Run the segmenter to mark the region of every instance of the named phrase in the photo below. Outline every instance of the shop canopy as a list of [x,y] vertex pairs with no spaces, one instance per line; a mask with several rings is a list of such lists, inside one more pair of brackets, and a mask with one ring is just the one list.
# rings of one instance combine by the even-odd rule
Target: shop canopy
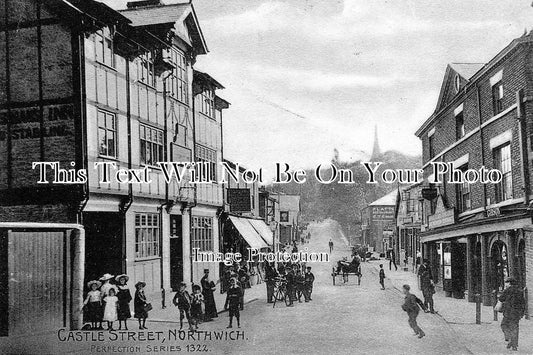
[[247,220],[254,228],[258,233],[265,241],[268,245],[273,245],[273,233],[263,220],[255,219],[247,219]]
[[232,223],[246,242],[247,242],[250,247],[257,249],[268,248],[268,245],[258,232],[256,230],[250,222],[249,224],[249,219],[232,216],[228,217]]

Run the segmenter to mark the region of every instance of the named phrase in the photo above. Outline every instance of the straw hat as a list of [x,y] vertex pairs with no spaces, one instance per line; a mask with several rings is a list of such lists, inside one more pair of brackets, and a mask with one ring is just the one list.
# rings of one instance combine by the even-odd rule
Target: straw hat
[[108,273],[106,273],[98,280],[102,281],[106,281],[112,279],[113,279],[114,276]]
[[126,284],[129,280],[129,276],[125,274],[120,274],[122,275],[117,275],[115,278],[116,281],[119,282],[120,282],[121,277],[122,278],[125,278],[126,282]]
[[139,286],[144,287],[146,286],[146,283],[141,281],[140,281],[135,284],[135,288],[138,288]]
[[101,283],[101,282],[96,280],[92,280],[87,283],[88,288],[91,289],[93,284],[96,284],[98,289],[99,287],[100,289]]

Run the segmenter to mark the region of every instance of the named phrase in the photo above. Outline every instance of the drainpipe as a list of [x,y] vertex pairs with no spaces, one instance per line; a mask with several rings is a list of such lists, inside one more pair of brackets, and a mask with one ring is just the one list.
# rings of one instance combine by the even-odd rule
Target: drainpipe
[[[481,148],[481,162],[482,166],[485,166],[486,160],[485,162],[484,140],[482,125],[482,116],[481,107],[480,90],[479,85],[480,84],[476,83],[476,93],[478,112],[477,111],[480,136]],[[487,188],[486,184],[482,184],[483,186],[483,209],[486,210],[487,208]]]
[[524,193],[524,203],[527,207],[529,203],[530,190],[529,167],[527,145],[527,133],[525,108],[523,103],[524,95],[523,89],[521,89],[516,92],[517,117],[520,151],[520,157],[522,165],[521,173],[523,185]]

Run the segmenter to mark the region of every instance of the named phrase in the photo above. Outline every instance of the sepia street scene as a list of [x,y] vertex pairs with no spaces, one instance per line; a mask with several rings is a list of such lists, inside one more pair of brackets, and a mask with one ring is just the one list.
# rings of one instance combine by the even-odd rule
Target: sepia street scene
[[420,1],[300,0],[0,0],[0,354],[194,353],[239,354],[533,354],[533,143],[533,4],[523,0],[426,2]]

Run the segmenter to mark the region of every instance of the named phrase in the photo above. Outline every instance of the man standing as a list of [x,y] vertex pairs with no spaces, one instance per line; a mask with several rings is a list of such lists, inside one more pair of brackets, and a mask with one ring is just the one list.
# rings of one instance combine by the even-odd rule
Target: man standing
[[429,261],[425,258],[423,265],[419,268],[418,273],[419,278],[420,276],[420,284],[424,299],[424,306],[427,312],[428,304],[430,313],[435,313],[434,306],[433,295],[435,291],[434,283],[430,266],[429,265]]
[[265,277],[267,292],[267,303],[273,303],[274,291],[274,290],[276,279],[278,275],[274,267],[269,262],[265,262]]
[[213,281],[210,280],[209,275],[209,269],[204,269],[204,275],[201,280],[202,291],[203,297],[204,295],[205,308],[204,321],[209,321],[219,316],[216,308],[216,304],[214,298],[214,293],[216,285]]
[[304,295],[305,297],[305,302],[307,302],[312,301],[311,296],[313,289],[313,284],[315,279],[314,275],[311,271],[311,267],[307,267],[306,269],[305,276],[305,291]]
[[394,265],[395,269],[396,272],[397,270],[397,266],[395,260],[395,254],[394,249],[391,248],[389,251],[389,270],[392,270],[392,265]]
[[331,255],[331,253],[333,249],[333,242],[331,238],[328,244],[329,246],[329,252]]
[[422,329],[418,325],[416,319],[419,313],[419,304],[421,304],[421,300],[416,297],[415,295],[410,293],[410,286],[406,284],[403,287],[403,292],[405,295],[405,300],[403,306],[402,304],[402,309],[407,312],[408,316],[408,322],[410,326],[418,337],[421,338],[425,336],[425,334]]
[[504,334],[506,342],[508,341],[507,349],[511,349],[517,352],[519,332],[519,321],[524,314],[525,306],[525,301],[522,289],[519,286],[516,279],[512,277],[507,277],[506,282],[507,287],[503,292],[499,298],[499,301],[503,303],[502,312],[503,310],[503,318],[501,324],[501,328]]

